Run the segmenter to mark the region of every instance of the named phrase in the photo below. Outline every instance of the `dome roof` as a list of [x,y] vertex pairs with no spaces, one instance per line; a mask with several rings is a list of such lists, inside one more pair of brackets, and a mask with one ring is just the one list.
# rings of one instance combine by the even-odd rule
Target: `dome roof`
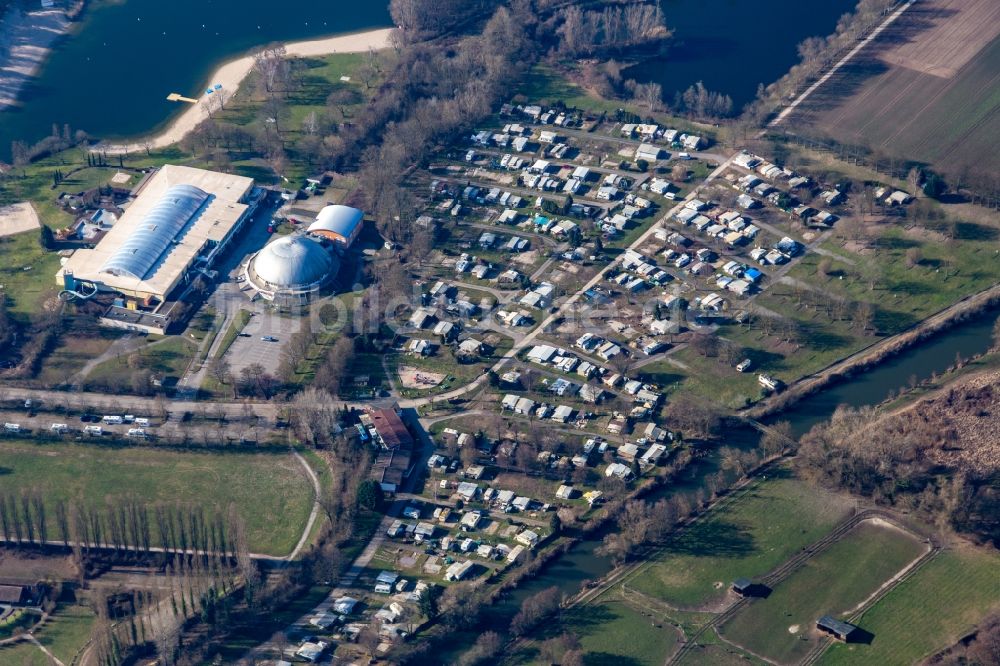
[[324,281],[333,270],[335,265],[332,257],[319,243],[302,236],[283,236],[266,245],[252,261],[252,270],[257,278],[275,288],[294,288],[307,286]]

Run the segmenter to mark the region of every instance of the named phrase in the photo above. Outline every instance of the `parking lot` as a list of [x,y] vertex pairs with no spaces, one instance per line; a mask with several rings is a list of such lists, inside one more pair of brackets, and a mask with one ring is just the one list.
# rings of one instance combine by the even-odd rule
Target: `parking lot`
[[[274,314],[257,312],[249,321],[242,333],[246,334],[237,338],[227,352],[226,359],[229,363],[232,371],[237,376],[242,369],[258,362],[268,373],[275,374],[279,365],[282,345],[287,342],[288,338],[300,329],[301,319],[284,317]],[[265,341],[260,338],[269,336],[276,338],[276,342]]]

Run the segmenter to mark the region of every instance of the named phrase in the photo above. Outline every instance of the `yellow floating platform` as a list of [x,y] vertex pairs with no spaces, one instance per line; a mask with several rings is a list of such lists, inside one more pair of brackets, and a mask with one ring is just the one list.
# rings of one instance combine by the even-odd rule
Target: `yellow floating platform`
[[167,97],[167,101],[185,102],[193,104],[197,104],[197,100],[183,96],[178,93],[170,93]]

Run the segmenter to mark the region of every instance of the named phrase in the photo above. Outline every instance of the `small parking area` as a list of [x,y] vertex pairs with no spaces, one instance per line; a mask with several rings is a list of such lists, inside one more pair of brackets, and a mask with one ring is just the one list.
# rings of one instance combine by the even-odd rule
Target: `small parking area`
[[[289,337],[300,329],[301,319],[283,317],[269,313],[259,313],[251,317],[243,332],[248,335],[237,337],[227,353],[226,359],[229,363],[232,371],[237,376],[242,369],[258,362],[268,373],[275,374],[279,365],[282,345],[287,343]],[[260,339],[269,336],[276,338],[277,342],[270,342]]]

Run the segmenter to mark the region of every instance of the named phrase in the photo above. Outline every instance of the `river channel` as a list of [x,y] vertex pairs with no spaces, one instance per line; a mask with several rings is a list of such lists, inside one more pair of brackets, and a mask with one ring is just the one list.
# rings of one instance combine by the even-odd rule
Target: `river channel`
[[[796,436],[800,435],[817,423],[828,418],[840,403],[857,407],[882,402],[893,392],[909,386],[915,377],[918,381],[943,371],[955,362],[956,355],[966,358],[987,351],[992,343],[992,330],[1000,311],[991,311],[946,331],[907,350],[878,366],[801,401],[774,418],[789,421]],[[485,624],[505,629],[525,598],[554,586],[567,595],[574,595],[580,591],[584,582],[606,576],[614,568],[610,559],[596,553],[606,531],[599,531],[577,543],[573,549],[553,562],[538,575],[507,595],[488,611]],[[697,460],[681,483],[659,490],[646,499],[655,499],[678,492],[689,493],[695,492],[707,476],[716,472],[720,462],[718,455],[709,455]],[[449,646],[443,658],[448,661],[470,645],[479,634],[463,634]],[[741,448],[754,445],[754,433],[742,430],[726,443]]]

